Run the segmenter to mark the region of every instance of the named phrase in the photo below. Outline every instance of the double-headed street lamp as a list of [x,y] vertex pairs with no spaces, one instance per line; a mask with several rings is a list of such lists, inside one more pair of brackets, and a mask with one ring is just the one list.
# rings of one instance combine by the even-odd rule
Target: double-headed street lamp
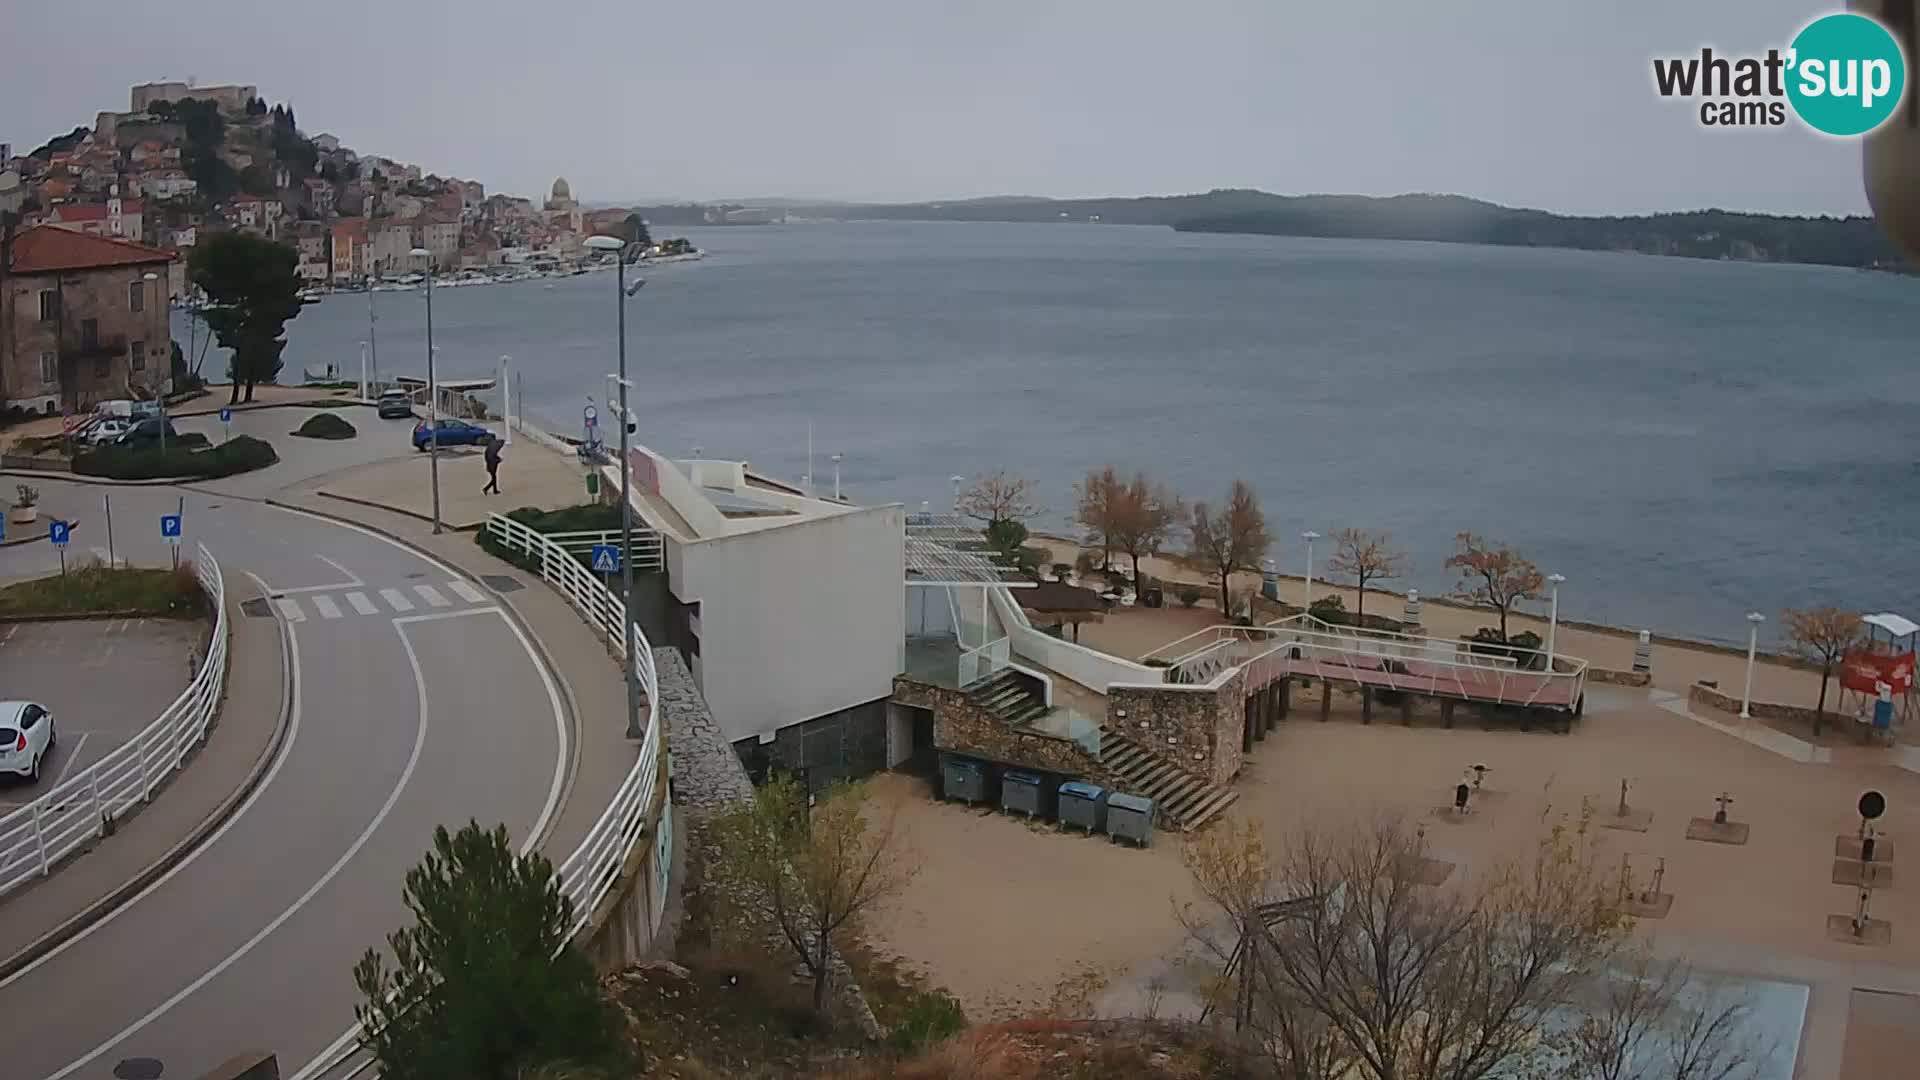
[[612,236],[596,235],[585,240],[586,247],[596,251],[613,253],[616,263],[616,292],[618,368],[616,376],[618,400],[616,407],[620,425],[620,453],[622,542],[623,628],[628,709],[627,738],[641,739],[646,733],[640,721],[636,636],[634,632],[632,548],[633,514],[630,484],[629,436],[631,429],[628,394],[631,384],[627,377],[625,304],[644,284],[644,279],[637,279],[629,288],[624,276],[626,242]]
[[415,258],[426,259],[424,291],[426,307],[427,386],[429,401],[429,448],[432,498],[432,530],[436,535],[442,532],[438,475],[438,424],[431,299],[433,287],[433,267],[431,251],[417,246],[409,253]]

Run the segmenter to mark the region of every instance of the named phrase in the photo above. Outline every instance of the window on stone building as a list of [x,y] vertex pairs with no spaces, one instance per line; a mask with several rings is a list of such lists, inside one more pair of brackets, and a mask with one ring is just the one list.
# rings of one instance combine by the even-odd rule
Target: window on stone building
[[80,348],[91,350],[97,348],[99,343],[98,332],[98,319],[82,319],[80,326]]
[[59,317],[60,309],[60,294],[55,290],[42,290],[39,295],[40,321],[54,321]]
[[128,296],[130,310],[135,313],[143,312],[144,308],[145,289],[143,280],[129,283]]
[[57,354],[53,352],[41,352],[40,357],[40,365],[41,383],[51,386],[57,383],[58,375]]
[[137,341],[132,343],[129,348],[130,360],[130,371],[143,371],[146,366],[146,351],[143,343]]

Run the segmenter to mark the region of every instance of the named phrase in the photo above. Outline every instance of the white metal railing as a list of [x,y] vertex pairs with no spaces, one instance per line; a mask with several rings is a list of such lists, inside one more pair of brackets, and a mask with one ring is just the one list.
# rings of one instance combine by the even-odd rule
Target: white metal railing
[[[590,555],[592,548],[599,545],[619,546],[621,532],[618,530],[545,533],[545,538],[575,556]],[[658,571],[664,566],[663,543],[659,532],[648,529],[634,529],[632,554],[635,571]]]
[[135,736],[94,763],[70,775],[36,800],[0,818],[0,897],[50,872],[55,864],[84,845],[104,835],[111,823],[137,804],[147,802],[169,773],[180,768],[191,750],[204,739],[221,697],[227,670],[229,628],[224,605],[224,586],[221,569],[202,544],[193,568],[215,616],[209,646],[188,687]]
[[[561,891],[574,905],[574,924],[570,931],[577,934],[616,882],[620,871],[639,840],[655,790],[663,737],[658,710],[657,678],[650,644],[638,625],[633,625],[636,673],[646,697],[646,730],[638,760],[584,839],[557,869]],[[606,636],[610,646],[624,661],[626,644],[621,628],[626,606],[559,542],[501,514],[490,515],[485,528],[505,546],[538,560],[542,577],[562,592],[589,624]]]

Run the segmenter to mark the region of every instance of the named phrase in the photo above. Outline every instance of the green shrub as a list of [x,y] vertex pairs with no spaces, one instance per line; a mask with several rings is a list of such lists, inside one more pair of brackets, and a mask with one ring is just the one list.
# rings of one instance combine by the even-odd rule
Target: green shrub
[[1191,585],[1186,585],[1181,587],[1177,595],[1183,606],[1190,608],[1196,606],[1203,594],[1199,588]]
[[1345,608],[1343,597],[1330,594],[1314,599],[1309,606],[1308,613],[1324,622],[1334,625],[1346,625],[1351,621]]
[[87,451],[75,457],[73,467],[76,474],[122,480],[172,479],[215,479],[264,468],[280,460],[269,442],[242,434],[212,449],[199,448],[185,437],[170,441],[164,452],[157,446],[128,447],[110,446]]
[[291,434],[300,437],[333,440],[349,439],[355,437],[357,433],[353,425],[342,417],[329,412],[322,412],[312,416]]
[[967,1027],[968,1023],[963,1009],[955,999],[941,990],[917,991],[906,1002],[903,1019],[890,1031],[889,1042],[894,1049],[904,1054],[911,1054],[956,1035]]

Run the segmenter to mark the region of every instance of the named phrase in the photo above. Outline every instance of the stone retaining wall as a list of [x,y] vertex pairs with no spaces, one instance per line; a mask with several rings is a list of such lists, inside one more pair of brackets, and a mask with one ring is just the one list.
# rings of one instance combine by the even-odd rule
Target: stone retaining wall
[[1077,742],[1063,737],[1010,727],[1004,720],[975,704],[966,692],[896,676],[892,701],[899,704],[926,709],[934,713],[934,741],[936,748],[990,760],[997,763],[1086,779],[1106,787],[1118,787],[1118,776]]
[[[1803,723],[1811,730],[1816,718],[1816,709],[1759,701],[1750,701],[1750,713],[1753,717]],[[1689,689],[1689,702],[1737,715],[1741,709],[1740,697],[1727,694],[1714,687],[1695,682]],[[1844,719],[1831,712],[1826,714],[1824,723],[1830,725]]]
[[1590,666],[1587,673],[1588,681],[1592,683],[1619,685],[1634,687],[1648,687],[1651,683],[1651,673],[1647,672],[1622,671]]
[[1206,684],[1157,686],[1114,684],[1108,690],[1108,726],[1136,741],[1144,749],[1187,772],[1216,785],[1225,786],[1237,776],[1241,768],[1243,734],[1246,722],[1247,676],[1244,668],[1238,668],[1221,681]]
[[[672,754],[672,791],[676,814],[684,822],[689,836],[697,833],[711,837],[712,821],[730,808],[754,797],[754,789],[743,764],[717,726],[689,671],[674,649],[655,649],[656,675],[661,715],[668,724],[666,735]],[[850,1017],[870,1040],[885,1036],[844,958],[836,950],[831,957],[831,989],[844,1015]],[[783,955],[792,952],[785,940],[770,941],[769,948]]]

